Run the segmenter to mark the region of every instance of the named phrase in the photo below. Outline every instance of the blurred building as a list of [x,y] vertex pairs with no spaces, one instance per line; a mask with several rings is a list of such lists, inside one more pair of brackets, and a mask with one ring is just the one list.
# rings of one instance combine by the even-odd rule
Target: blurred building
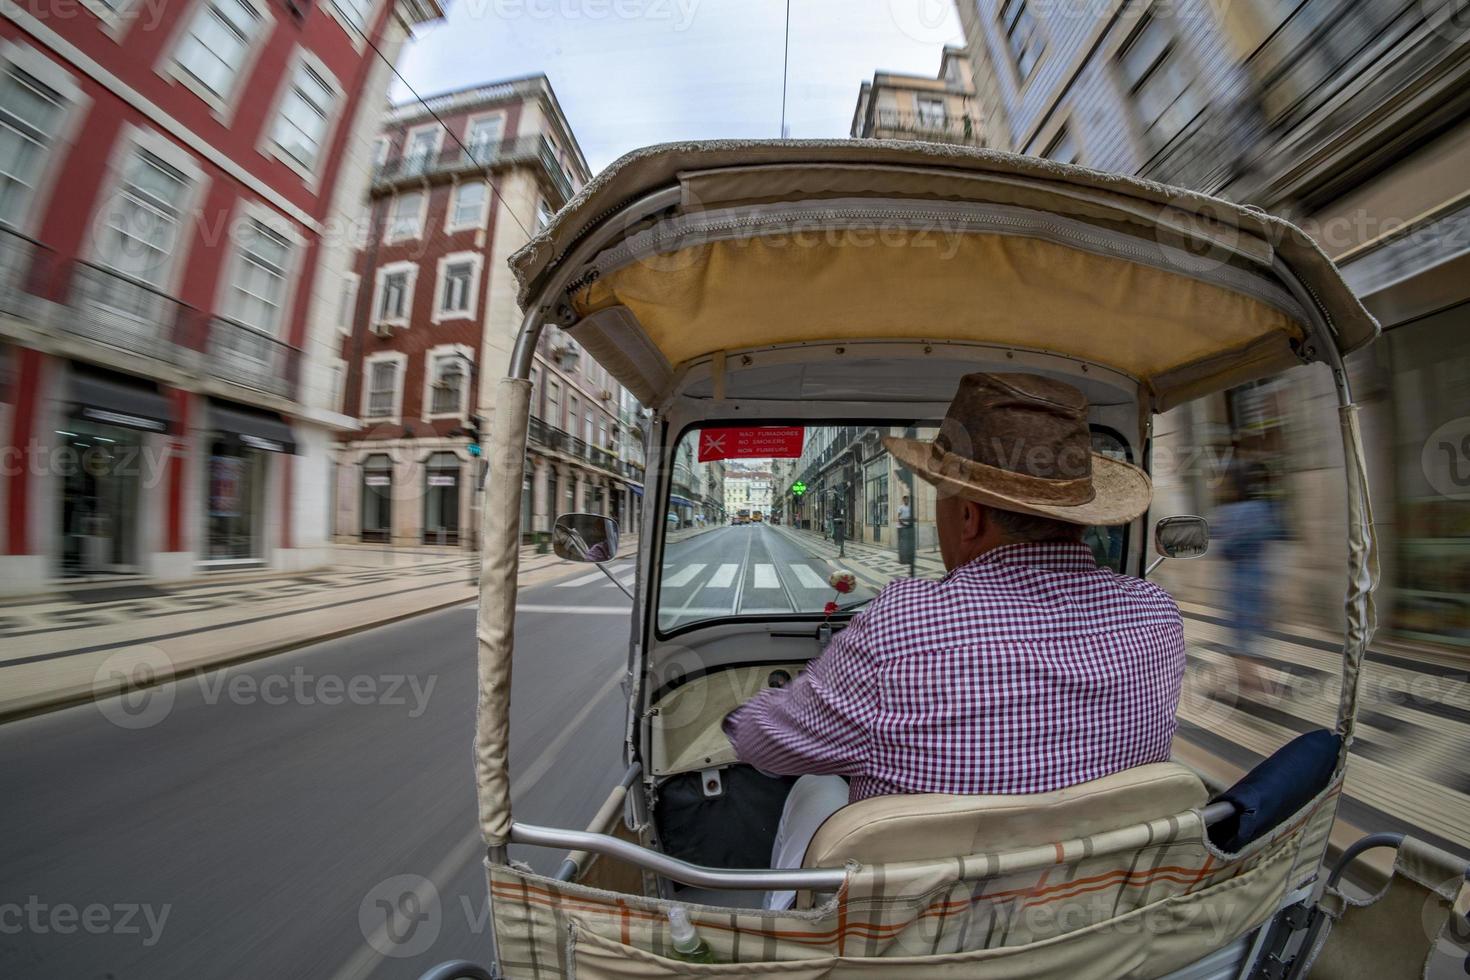
[[0,592],[35,591],[59,580],[127,576],[176,581],[206,570],[313,566],[326,558],[332,434],[353,424],[339,411],[329,364],[330,326],[319,298],[337,292],[349,253],[339,234],[367,187],[371,149],[394,58],[412,27],[443,15],[436,0],[269,5],[255,0],[211,0],[166,6],[116,0],[72,4],[64,16],[54,4],[19,0],[0,20],[0,421],[6,463],[0,478]]
[[854,138],[916,140],[986,146],[980,103],[976,100],[968,57],[964,49],[948,47],[944,50],[938,76],[927,76],[877,71],[872,81],[862,83],[850,130]]
[[[1026,0],[961,0],[958,6],[992,145],[1107,170],[1128,172],[1226,197],[1292,218],[1320,243],[1385,328],[1384,340],[1350,362],[1372,471],[1385,585],[1380,601],[1382,624],[1417,638],[1470,644],[1470,193],[1470,31],[1452,0],[1309,0],[1287,5],[1261,0],[1194,0],[1086,14],[1075,7],[1027,4]],[[1330,380],[1321,368],[1302,368],[1297,376],[1255,384],[1173,411],[1156,422],[1157,514],[1209,511],[1225,496],[1232,459],[1264,465],[1294,541],[1279,548],[1281,614],[1332,623],[1339,614],[1344,553],[1341,457]],[[1219,562],[1166,565],[1164,572],[1185,597],[1220,602]]]
[[[546,77],[539,75],[484,85],[400,105],[391,111],[376,142],[376,163],[360,251],[341,296],[340,361],[346,376],[343,410],[360,419],[362,430],[343,436],[337,486],[336,532],[342,540],[472,546],[477,536],[476,489],[484,475],[479,442],[488,435],[496,383],[505,375],[521,317],[507,260],[588,178],[587,165]],[[549,327],[536,353],[522,526],[527,538],[548,531],[556,514],[575,510],[605,513],[625,521],[641,488],[641,461],[630,458],[628,430],[641,422],[624,391],[562,331]]]

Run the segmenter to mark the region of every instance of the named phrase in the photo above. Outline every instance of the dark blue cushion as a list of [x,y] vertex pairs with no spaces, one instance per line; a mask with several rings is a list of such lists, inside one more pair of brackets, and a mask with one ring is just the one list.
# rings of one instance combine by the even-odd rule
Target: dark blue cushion
[[1235,815],[1209,828],[1209,837],[1216,847],[1233,854],[1268,832],[1299,811],[1330,783],[1341,743],[1341,737],[1325,728],[1300,735],[1259,764],[1237,783],[1216,798],[1234,804]]

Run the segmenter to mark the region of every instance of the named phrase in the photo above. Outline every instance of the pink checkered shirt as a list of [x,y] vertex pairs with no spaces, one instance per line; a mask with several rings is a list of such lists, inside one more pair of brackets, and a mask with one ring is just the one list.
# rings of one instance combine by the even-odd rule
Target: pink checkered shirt
[[841,774],[851,778],[850,800],[895,793],[1022,794],[1052,791],[1142,764],[1168,760],[1185,662],[1181,617],[1173,599],[1155,584],[1098,567],[1085,544],[1047,543],[998,547],[938,580],[893,580],[797,679],[782,689],[767,689],[727,717],[723,726],[741,760],[771,774]]

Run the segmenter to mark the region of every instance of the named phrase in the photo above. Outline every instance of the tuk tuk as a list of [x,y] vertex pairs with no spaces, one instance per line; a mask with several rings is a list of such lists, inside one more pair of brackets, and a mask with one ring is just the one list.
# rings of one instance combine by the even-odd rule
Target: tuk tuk
[[[1375,540],[1358,419],[1343,358],[1373,341],[1379,329],[1314,242],[1284,219],[1188,191],[1040,159],[952,146],[848,140],[674,143],[630,153],[596,178],[512,259],[525,318],[495,400],[482,548],[476,771],[492,916],[482,965],[446,962],[427,977],[604,978],[763,975],[790,977],[1168,977],[1419,976],[1452,916],[1465,913],[1465,868],[1451,856],[1401,834],[1374,835],[1329,858],[1329,836],[1344,785],[1365,651],[1374,632]],[[977,371],[1031,372],[1069,382],[1087,394],[1096,444],[1149,469],[1155,417],[1184,403],[1306,364],[1320,364],[1337,396],[1344,458],[1347,554],[1342,674],[1335,729],[1317,734],[1318,771],[1283,782],[1275,755],[1247,791],[1222,790],[1179,762],[1155,763],[1037,796],[885,796],[849,804],[820,827],[799,868],[774,868],[761,858],[790,782],[741,766],[720,726],[725,715],[761,689],[788,681],[853,617],[855,604],[815,606],[778,572],[784,603],[706,608],[670,584],[669,549],[699,550],[721,534],[777,550],[851,514],[847,545],[861,523],[847,485],[813,486],[783,503],[781,524],[730,531],[724,523],[672,542],[669,509],[680,443],[710,429],[749,433],[868,426],[916,432],[938,424],[960,376]],[[646,474],[626,678],[626,769],[587,828],[538,827],[513,818],[508,739],[522,488],[533,352],[546,329],[565,330],[647,407]],[[1193,557],[1207,546],[1202,520],[1148,512],[1125,528],[1100,529],[1095,552],[1127,575],[1146,576],[1163,557]],[[563,519],[558,552],[601,564],[616,551],[616,526],[596,515]],[[1389,887],[1373,901],[1353,897],[1339,879],[1365,848],[1398,848]],[[510,844],[568,851],[557,875],[540,875],[508,858]],[[710,955],[691,963],[672,944],[684,920],[696,928]],[[793,907],[768,911],[763,894],[794,890]],[[830,539],[816,553],[838,568]]]

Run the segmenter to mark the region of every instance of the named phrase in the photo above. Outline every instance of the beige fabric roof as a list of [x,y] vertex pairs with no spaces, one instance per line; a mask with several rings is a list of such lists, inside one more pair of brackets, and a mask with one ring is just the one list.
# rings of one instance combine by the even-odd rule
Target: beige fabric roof
[[[561,270],[581,286],[563,297],[582,320],[571,332],[644,402],[659,396],[677,365],[717,352],[805,342],[859,339],[957,340],[1056,351],[1113,367],[1137,378],[1153,392],[1155,409],[1298,364],[1309,319],[1278,271],[1282,265],[1311,295],[1344,354],[1371,341],[1379,329],[1318,247],[1294,226],[1277,218],[1194,193],[1032,158],[945,145],[850,140],[683,143],[653,147],[627,155],[591,182],[546,229],[512,257],[523,306]],[[654,191],[678,186],[680,206],[655,222],[626,222],[593,265],[564,271],[555,265],[609,214]],[[744,233],[728,230],[752,214],[767,222]]]

